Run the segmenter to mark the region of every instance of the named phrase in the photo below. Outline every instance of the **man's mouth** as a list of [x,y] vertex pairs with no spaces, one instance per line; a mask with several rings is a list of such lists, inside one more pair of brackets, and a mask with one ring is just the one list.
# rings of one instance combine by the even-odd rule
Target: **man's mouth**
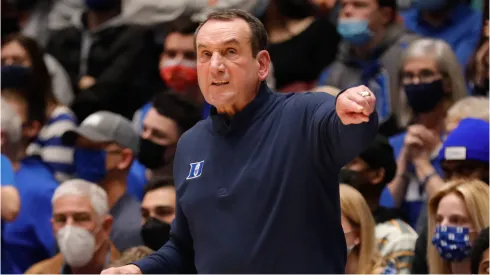
[[213,80],[212,85],[216,86],[220,86],[225,85],[229,83],[229,81],[214,81]]

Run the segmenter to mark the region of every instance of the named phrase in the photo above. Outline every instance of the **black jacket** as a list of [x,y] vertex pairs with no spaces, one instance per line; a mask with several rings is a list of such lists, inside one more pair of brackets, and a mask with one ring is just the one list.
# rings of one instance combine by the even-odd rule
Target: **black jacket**
[[[158,52],[152,31],[143,27],[122,24],[120,20],[114,19],[108,22],[95,31],[89,32],[86,27],[85,21],[86,13],[75,16],[73,26],[56,31],[52,34],[46,50],[58,60],[69,74],[76,96],[72,108],[80,121],[92,113],[99,110],[108,110],[122,115],[130,119],[137,109],[150,99],[156,87],[161,82],[158,76]],[[86,90],[80,90],[78,86],[80,78],[85,75],[91,76],[96,79],[96,84]],[[85,72],[81,72],[82,45],[85,40],[88,51]]]

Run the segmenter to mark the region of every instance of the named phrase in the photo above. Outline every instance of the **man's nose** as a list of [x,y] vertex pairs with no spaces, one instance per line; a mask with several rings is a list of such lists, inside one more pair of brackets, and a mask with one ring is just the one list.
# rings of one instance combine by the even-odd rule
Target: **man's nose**
[[219,52],[214,52],[211,57],[210,63],[210,67],[211,67],[213,73],[216,73],[224,71],[224,66],[223,62],[222,57]]

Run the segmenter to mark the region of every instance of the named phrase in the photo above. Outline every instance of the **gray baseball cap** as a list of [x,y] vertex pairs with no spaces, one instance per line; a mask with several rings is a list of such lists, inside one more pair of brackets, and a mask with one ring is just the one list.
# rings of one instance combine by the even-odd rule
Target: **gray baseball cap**
[[75,144],[75,142],[78,136],[82,136],[94,142],[114,142],[123,147],[133,150],[133,152],[137,153],[138,147],[139,137],[135,130],[133,129],[132,124],[129,120],[118,114],[106,111],[99,111],[88,116],[76,129],[65,132],[62,137],[62,141],[64,144],[71,145]]

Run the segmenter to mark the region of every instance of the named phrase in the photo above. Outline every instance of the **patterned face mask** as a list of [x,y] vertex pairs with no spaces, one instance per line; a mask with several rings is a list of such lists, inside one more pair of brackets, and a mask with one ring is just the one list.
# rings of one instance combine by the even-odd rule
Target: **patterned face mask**
[[448,261],[453,261],[457,262],[462,260],[468,257],[471,249],[470,236],[469,237],[470,232],[469,228],[465,227],[447,226],[437,226],[436,230],[435,235],[432,240],[432,244],[435,246],[439,253],[442,258]]

